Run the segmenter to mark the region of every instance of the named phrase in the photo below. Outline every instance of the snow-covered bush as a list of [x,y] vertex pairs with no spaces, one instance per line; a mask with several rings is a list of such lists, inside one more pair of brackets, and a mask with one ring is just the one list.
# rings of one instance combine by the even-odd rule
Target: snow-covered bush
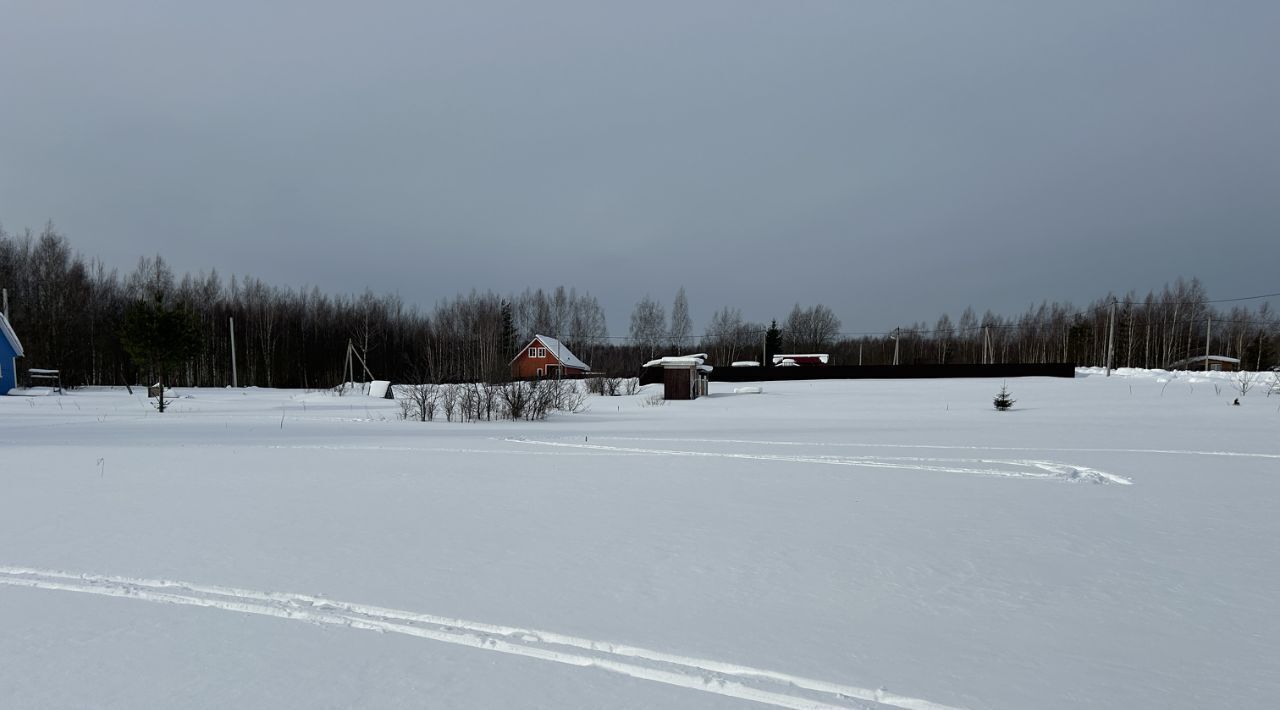
[[397,387],[400,416],[403,420],[433,421],[437,413],[443,413],[448,421],[467,422],[501,420],[541,420],[554,411],[576,413],[586,410],[587,390],[574,380],[541,380],[524,382],[402,385]]
[[412,419],[420,421],[433,421],[439,404],[441,385],[432,383],[408,385],[397,388],[399,396],[397,400],[400,406],[402,419]]
[[557,380],[544,383],[549,389],[550,410],[563,411],[573,413],[584,411],[587,407],[586,403],[587,393],[575,380]]
[[1232,378],[1232,386],[1241,396],[1245,396],[1254,386],[1256,379],[1256,373],[1241,370]]
[[622,379],[613,377],[592,377],[585,380],[587,391],[593,394],[604,396],[619,396],[622,383]]
[[642,406],[661,406],[665,405],[667,400],[662,392],[659,392],[652,394],[642,402]]
[[447,421],[452,421],[458,404],[459,394],[457,385],[447,384],[442,386],[440,402]]

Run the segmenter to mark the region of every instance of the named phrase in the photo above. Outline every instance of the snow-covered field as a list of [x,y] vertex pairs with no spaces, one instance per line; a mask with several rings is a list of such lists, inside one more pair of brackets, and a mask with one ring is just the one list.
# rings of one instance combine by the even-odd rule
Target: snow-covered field
[[0,708],[650,708],[811,707],[1023,709],[1134,708],[1273,708],[1280,705],[1280,401],[1259,385],[1235,407],[1230,375],[1082,372],[1075,380],[1010,379],[1015,410],[997,414],[991,405],[999,380],[764,383],[764,394],[733,394],[734,385],[719,384],[702,400],[645,407],[647,395],[591,399],[591,411],[538,423],[430,424],[398,421],[396,402],[298,391],[189,389],[163,416],[124,391],[78,391],[59,397],[0,397]]

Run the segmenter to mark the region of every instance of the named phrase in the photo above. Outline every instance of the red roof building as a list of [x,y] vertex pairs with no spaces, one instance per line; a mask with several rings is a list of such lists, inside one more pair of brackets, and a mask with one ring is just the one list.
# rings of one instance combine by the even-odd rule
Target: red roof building
[[536,335],[531,342],[520,351],[510,363],[513,378],[520,379],[547,378],[581,378],[590,371],[590,367],[558,340],[548,336]]

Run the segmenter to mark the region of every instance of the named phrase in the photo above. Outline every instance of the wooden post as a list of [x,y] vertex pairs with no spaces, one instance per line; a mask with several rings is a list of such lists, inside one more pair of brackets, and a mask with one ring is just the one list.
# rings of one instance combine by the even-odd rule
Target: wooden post
[[1205,365],[1204,370],[1207,372],[1210,368],[1210,360],[1209,362],[1210,353],[1211,315],[1206,315],[1206,335],[1205,358]]
[[1110,314],[1107,344],[1106,363],[1106,376],[1109,377],[1111,373],[1114,342],[1114,330],[1117,301],[1113,298]]
[[238,388],[238,381],[236,357],[235,338],[234,317],[229,317],[230,331],[231,363],[231,384],[233,388]]

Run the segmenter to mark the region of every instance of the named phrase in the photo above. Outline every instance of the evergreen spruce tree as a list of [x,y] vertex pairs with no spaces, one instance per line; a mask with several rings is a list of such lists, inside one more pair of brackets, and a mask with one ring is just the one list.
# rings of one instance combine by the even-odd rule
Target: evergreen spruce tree
[[502,352],[508,357],[514,357],[517,344],[514,323],[513,307],[511,301],[505,300],[501,304],[501,324]]
[[167,376],[170,371],[183,364],[197,353],[199,343],[196,320],[193,315],[183,308],[170,308],[165,305],[163,295],[157,293],[152,300],[137,300],[127,308],[120,335],[122,344],[135,366],[146,368],[159,386],[158,410],[163,413],[166,408],[165,392]]
[[995,408],[999,411],[1006,411],[1010,409],[1015,402],[1008,393],[1006,383],[1002,383],[1001,391],[995,397],[993,401]]
[[766,333],[765,348],[765,361],[761,364],[766,367],[773,367],[773,356],[781,351],[782,345],[782,333],[775,318],[771,323],[769,328]]

